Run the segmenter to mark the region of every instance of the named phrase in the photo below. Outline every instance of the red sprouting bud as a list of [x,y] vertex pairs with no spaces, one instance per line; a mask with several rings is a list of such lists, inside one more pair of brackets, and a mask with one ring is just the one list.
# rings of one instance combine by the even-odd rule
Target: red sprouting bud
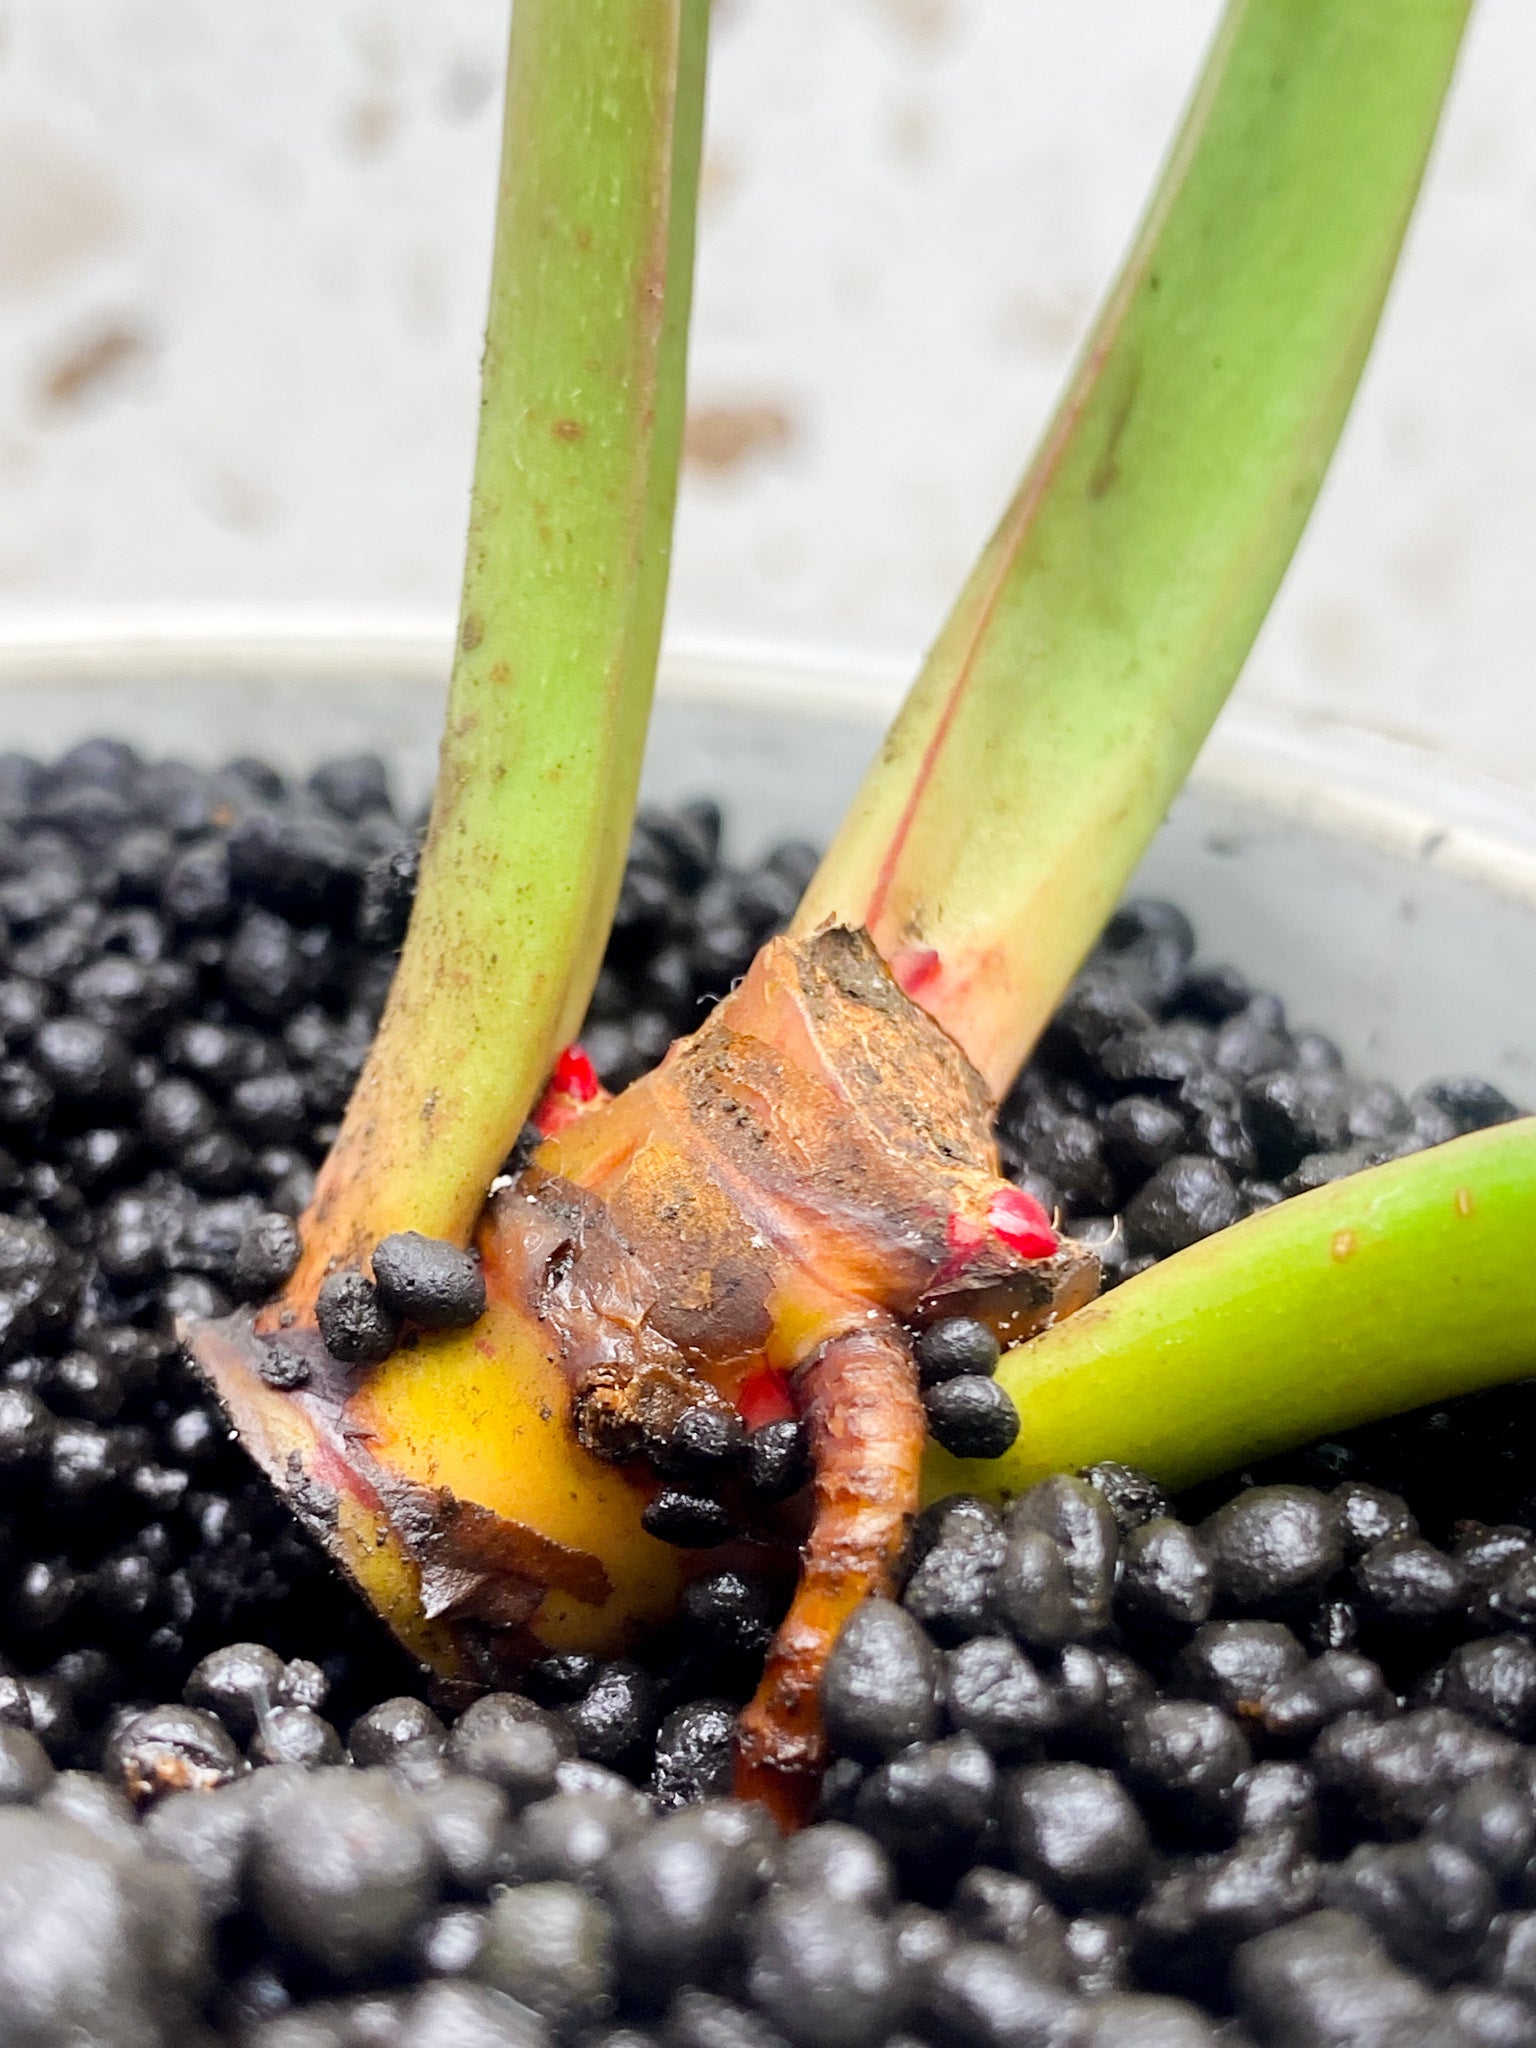
[[589,1058],[580,1045],[572,1043],[559,1054],[544,1092],[529,1119],[544,1137],[552,1137],[567,1127],[587,1110],[608,1098]]
[[797,1419],[797,1410],[792,1395],[788,1375],[772,1368],[764,1368],[746,1377],[736,1394],[738,1411],[749,1430],[755,1430],[770,1423]]
[[1033,1259],[1051,1257],[1059,1248],[1059,1238],[1041,1204],[1023,1190],[1011,1187],[1001,1187],[990,1197],[987,1212],[987,1224],[998,1238],[1021,1256]]
[[590,1058],[579,1044],[573,1042],[559,1054],[550,1077],[550,1088],[583,1104],[593,1102],[603,1090]]
[[915,1000],[920,1000],[922,991],[931,984],[940,971],[941,962],[939,953],[931,947],[904,947],[895,954],[890,963],[892,976],[904,993]]

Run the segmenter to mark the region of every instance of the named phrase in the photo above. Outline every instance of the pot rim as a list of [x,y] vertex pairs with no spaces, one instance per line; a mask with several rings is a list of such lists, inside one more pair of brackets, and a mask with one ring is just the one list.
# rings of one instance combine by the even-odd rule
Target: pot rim
[[[1202,793],[1256,808],[1305,830],[1337,836],[1536,906],[1536,793],[1448,761],[1427,748],[1337,715],[1287,712],[1241,693],[1222,714],[1190,777]],[[0,703],[36,688],[253,683],[338,686],[364,681],[426,691],[443,688],[452,653],[452,622],[437,613],[380,614],[316,609],[142,607],[37,616],[0,625]],[[898,656],[744,638],[670,638],[663,652],[657,692],[662,702],[881,729],[899,704],[910,669]]]

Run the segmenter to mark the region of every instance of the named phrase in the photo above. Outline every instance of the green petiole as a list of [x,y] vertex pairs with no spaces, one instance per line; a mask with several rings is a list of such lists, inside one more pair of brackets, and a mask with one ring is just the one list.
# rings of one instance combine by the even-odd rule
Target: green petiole
[[656,665],[680,453],[708,9],[703,0],[518,0],[514,16],[479,438],[459,631],[435,800],[412,921],[383,1022],[305,1226],[310,1259],[358,1260],[381,1235],[404,1227],[464,1242],[560,1047],[580,1025],[622,877]]
[[1153,201],[1034,462],[966,586],[799,912],[799,931],[829,919],[868,927],[903,987],[942,1022],[1001,1096],[1111,909],[1232,685],[1290,558],[1341,430],[1399,253],[1467,15],[1470,0],[1231,0]]
[[958,1488],[1010,1496],[1049,1473],[1112,1458],[1146,1469],[1169,1486],[1180,1487],[1316,1437],[1536,1372],[1536,1118],[1522,1118],[1299,1195],[1173,1256],[1004,1358],[998,1374],[1019,1406],[1022,1427],[1015,1449],[996,1463],[965,1466],[931,1449],[927,1477],[934,1495]]

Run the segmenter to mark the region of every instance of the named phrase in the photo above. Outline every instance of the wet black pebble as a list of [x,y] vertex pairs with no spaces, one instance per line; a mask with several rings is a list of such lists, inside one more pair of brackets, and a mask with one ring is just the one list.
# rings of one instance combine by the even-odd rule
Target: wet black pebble
[[1113,1996],[1098,2003],[1084,2015],[1074,2037],[1084,2048],[1219,2048],[1232,2037],[1190,2003],[1170,1997],[1143,1994]]
[[1013,1868],[1041,1884],[1057,1902],[1074,1908],[1121,1904],[1137,1895],[1149,1870],[1150,1844],[1145,1823],[1121,1781],[1110,1771],[1068,1761],[1030,1767],[1012,1774],[1004,1783],[1001,1818]]
[[1282,1613],[1315,1594],[1343,1563],[1343,1520],[1339,1503],[1311,1488],[1292,1486],[1252,1487],[1208,1518],[1199,1531],[1211,1558],[1219,1597],[1235,1612]]
[[1242,1717],[1259,1713],[1270,1690],[1301,1671],[1308,1662],[1305,1650],[1289,1628],[1278,1622],[1216,1622],[1205,1623],[1182,1649],[1175,1665],[1181,1686],[1198,1697],[1207,1698]]
[[1325,1726],[1349,1712],[1383,1715],[1395,1712],[1397,1703],[1378,1666],[1370,1659],[1349,1651],[1327,1651],[1298,1673],[1278,1681],[1266,1694],[1256,1718],[1273,1744],[1281,1749],[1299,1749],[1308,1745]]
[[392,1955],[436,1900],[442,1867],[428,1830],[407,1798],[384,1772],[337,1769],[307,1774],[302,1790],[272,1801],[257,1817],[252,1833],[250,1877],[253,1902],[264,1927],[283,1950],[335,1978],[348,1979],[378,1966]]
[[1244,1119],[1256,1145],[1259,1170],[1269,1180],[1280,1181],[1310,1154],[1338,1150],[1347,1136],[1348,1097],[1339,1077],[1331,1072],[1281,1070],[1249,1080],[1242,1093]]
[[605,1862],[601,1884],[617,1924],[622,1982],[634,1997],[659,2002],[675,1984],[706,1981],[735,1946],[739,1918],[762,1883],[758,1860],[750,1846],[726,1839],[710,1824],[710,1807],[701,1804],[665,1818],[620,1845]]
[[993,1760],[974,1734],[966,1732],[930,1743],[915,1743],[870,1772],[861,1783],[853,1804],[853,1818],[897,1860],[928,1875],[960,1865],[973,1854],[995,1812],[998,1778]]
[[1240,1949],[1234,1961],[1233,1980],[1238,2010],[1267,2048],[1359,2048],[1359,2044],[1429,2041],[1438,2003],[1425,1985],[1395,1966],[1365,1924],[1355,1916],[1335,1909],[1319,1911],[1259,1936]]
[[[785,2048],[784,2037],[753,2008],[692,1986],[679,1991],[667,2010],[663,2039],[667,2048]],[[598,2038],[592,2048],[654,2048],[655,2037],[638,2029],[620,2028]]]
[[993,1578],[1004,1554],[1005,1544],[1000,1522],[994,1511],[978,1502],[972,1511],[947,1511],[933,1526],[931,1547],[920,1553],[902,1594],[904,1608],[940,1643],[954,1643],[993,1627],[991,1596]]
[[1324,1795],[1348,1808],[1358,1824],[1378,1835],[1404,1836],[1422,1827],[1453,1794],[1486,1774],[1510,1768],[1520,1755],[1516,1744],[1444,1707],[1423,1707],[1385,1721],[1361,1714],[1348,1714],[1325,1730],[1315,1743],[1310,1760]]
[[1520,1113],[1504,1094],[1489,1082],[1467,1076],[1428,1083],[1414,1100],[1430,1104],[1449,1118],[1457,1134],[1463,1134],[1509,1121]]
[[29,1804],[44,1792],[54,1777],[54,1767],[44,1747],[30,1728],[0,1723],[0,1807]]
[[164,1799],[151,1808],[143,1822],[140,1839],[148,1856],[180,1863],[195,1878],[200,1897],[211,1916],[224,1917],[239,1908],[252,1828],[270,1781],[247,1778],[211,1793],[189,1792]]
[[255,1732],[260,1715],[275,1704],[284,1674],[284,1660],[264,1644],[234,1643],[211,1653],[193,1667],[182,1692],[187,1705],[216,1715],[238,1742],[247,1741]]
[[787,1499],[799,1489],[809,1475],[809,1462],[803,1428],[797,1421],[787,1419],[763,1424],[748,1434],[745,1449],[745,1482],[751,1493],[764,1502],[771,1503]]
[[1366,1551],[1355,1567],[1355,1578],[1364,1602],[1373,1612],[1389,1621],[1415,1625],[1449,1618],[1465,1604],[1469,1590],[1467,1575],[1459,1563],[1419,1536],[1400,1535],[1386,1538]]
[[742,1459],[747,1447],[747,1432],[738,1414],[724,1403],[696,1402],[681,1413],[668,1435],[652,1446],[652,1463],[665,1477],[706,1489],[723,1483]]
[[650,1808],[626,1786],[624,1798],[597,1791],[564,1792],[526,1808],[508,1846],[512,1866],[519,1876],[530,1880],[549,1878],[595,1881],[620,1846],[640,1835],[650,1817]]
[[771,1593],[762,1583],[735,1571],[721,1571],[691,1581],[683,1592],[682,1609],[692,1643],[705,1643],[710,1649],[732,1655],[749,1657],[761,1652],[770,1640],[775,1609]]
[[515,1693],[489,1693],[473,1703],[457,1720],[446,1742],[446,1759],[453,1768],[496,1784],[517,1807],[552,1794],[560,1761],[576,1754],[577,1740],[567,1723]]
[[353,1763],[363,1767],[386,1764],[407,1745],[426,1742],[441,1748],[447,1740],[443,1724],[431,1707],[415,1696],[403,1695],[377,1702],[354,1721],[348,1735],[348,1747]]
[[434,1330],[465,1328],[484,1314],[486,1299],[485,1280],[476,1255],[446,1242],[409,1231],[387,1236],[375,1246],[371,1261],[375,1288],[386,1309],[397,1317]]
[[1286,1830],[1271,1830],[1241,1840],[1231,1849],[1173,1862],[1150,1889],[1132,1919],[1132,1938],[1143,1977],[1162,1987],[1221,2003],[1228,1958],[1238,1945],[1310,1912],[1318,1902],[1322,1872],[1307,1846]]
[[650,1779],[651,1793],[661,1807],[680,1806],[702,1798],[727,1795],[731,1792],[736,1706],[729,1700],[703,1698],[678,1707],[662,1721],[655,1740],[655,1760]]
[[[505,1793],[486,1780],[445,1774],[435,1782],[412,1787],[401,1772],[400,1777],[441,1861],[449,1889],[470,1898],[483,1895],[493,1881],[513,1870],[511,1812]],[[554,1799],[541,1803],[547,1808],[560,1803]],[[406,1751],[395,1752],[402,1761]]]
[[893,1602],[872,1597],[861,1604],[844,1628],[826,1664],[821,1687],[822,1712],[829,1738],[840,1752],[877,1761],[893,1754],[910,1743],[931,1740],[939,1728],[938,1691],[942,1670],[939,1654],[915,1621]]
[[487,1986],[446,1980],[426,1985],[402,2004],[393,2038],[342,2038],[338,2048],[549,2048],[550,2032],[526,2007]]
[[1008,1532],[1001,1559],[987,1582],[988,1607],[996,1620],[1027,1647],[1042,1650],[1057,1648],[1072,1640],[1081,1628],[1080,1612],[1065,1555],[1053,1536],[1038,1528],[1026,1527]]
[[774,1857],[772,1875],[775,1886],[793,1891],[808,1891],[860,1906],[877,1914],[887,1913],[896,1903],[895,1877],[889,1860],[866,1831],[846,1824],[823,1821],[787,1838]]
[[1418,1534],[1417,1523],[1406,1503],[1400,1496],[1360,1480],[1348,1480],[1334,1488],[1332,1497],[1342,1517],[1342,1532],[1346,1555],[1351,1558],[1360,1556],[1378,1543],[1394,1538],[1412,1538]]
[[1000,1355],[999,1341],[986,1325],[967,1317],[949,1317],[931,1324],[920,1333],[914,1346],[921,1386],[930,1388],[964,1375],[990,1375],[995,1371]]
[[1134,1527],[1124,1538],[1122,1568],[1116,1596],[1119,1611],[1130,1622],[1157,1629],[1194,1629],[1209,1618],[1215,1595],[1215,1578],[1210,1552],[1202,1538],[1184,1524],[1166,1516],[1157,1516]]
[[105,1746],[102,1762],[103,1775],[136,1803],[146,1803],[170,1792],[213,1789],[232,1780],[240,1772],[241,1758],[224,1726],[212,1714],[190,1707],[164,1706],[129,1715],[119,1725]]
[[1147,1522],[1168,1516],[1169,1506],[1165,1492],[1148,1474],[1114,1461],[1104,1461],[1084,1470],[1080,1476],[1104,1497],[1110,1508],[1122,1539]]
[[290,1217],[274,1211],[266,1211],[255,1218],[242,1233],[233,1268],[234,1285],[243,1299],[260,1302],[277,1291],[291,1276],[298,1264],[301,1248],[297,1227]]
[[196,2038],[196,2011],[208,1982],[211,1960],[207,1923],[191,1876],[174,1865],[150,1863],[128,1847],[117,1847],[69,1823],[32,1810],[0,1810],[0,2010],[6,2035],[20,2044],[111,2043],[114,2048],[161,2048],[162,2043]]
[[1180,1154],[1159,1167],[1123,1211],[1126,1240],[1133,1252],[1164,1256],[1182,1249],[1239,1220],[1241,1203],[1232,1177],[1218,1160],[1196,1154]]
[[1109,1622],[1119,1548],[1118,1529],[1107,1501],[1099,1491],[1081,1479],[1062,1475],[1040,1482],[1012,1503],[1004,1522],[1010,1538],[1035,1531],[1050,1537],[1063,1558],[1075,1632],[1085,1637],[1100,1632]]
[[756,1911],[747,1934],[747,1983],[753,2001],[797,2048],[873,2048],[888,2035],[903,2006],[904,1984],[890,1930],[860,1905],[819,1894],[787,1891],[773,1895]]
[[500,1894],[492,1903],[472,1969],[473,1978],[512,1999],[560,2033],[596,2026],[611,2018],[615,2004],[615,1939],[612,1919],[604,1904],[578,1885],[559,1882],[529,1884]]
[[1527,1743],[1536,1732],[1536,1646],[1519,1636],[1485,1637],[1457,1646],[1439,1669],[1427,1676],[1422,1689],[1434,1702],[1467,1715],[1471,1719]]
[[948,1379],[926,1390],[922,1399],[930,1433],[943,1449],[958,1458],[984,1460],[1000,1458],[1010,1449],[1020,1433],[1020,1418],[1011,1396],[998,1381],[973,1375]]
[[1461,1789],[1437,1812],[1430,1826],[1434,1835],[1462,1849],[1489,1872],[1496,1884],[1504,1884],[1522,1871],[1536,1850],[1536,1813],[1529,1788],[1521,1786],[1515,1778],[1495,1775],[1474,1781]]
[[1164,1700],[1145,1703],[1127,1716],[1120,1738],[1126,1777],[1148,1811],[1176,1834],[1206,1830],[1220,1823],[1227,1810],[1234,1785],[1252,1761],[1248,1740],[1236,1722],[1209,1702]]
[[636,1759],[654,1734],[659,1720],[659,1693],[655,1679],[638,1665],[617,1659],[601,1667],[595,1682],[581,1700],[560,1711],[560,1718],[570,1731],[580,1755],[601,1764],[621,1766]]
[[923,2030],[944,2048],[1041,2048],[1069,2037],[1068,2029],[1081,2010],[1072,1994],[1044,1978],[1025,1960],[995,1943],[961,1942],[924,1974],[916,1998]]
[[1056,1691],[1034,1662],[1009,1638],[998,1636],[976,1636],[946,1655],[943,1688],[946,1714],[955,1729],[972,1734],[994,1756],[1005,1758],[1022,1755],[1058,1726],[1062,1717]]
[[1456,1844],[1433,1837],[1410,1843],[1359,1846],[1325,1875],[1322,1891],[1326,1904],[1355,1913],[1368,1923],[1399,1964],[1437,1982],[1447,1982],[1469,1964],[1489,1930],[1497,1902],[1496,1888],[1486,1869]]
[[730,1509],[715,1497],[674,1486],[662,1488],[645,1507],[641,1518],[643,1527],[653,1536],[681,1548],[696,1549],[714,1548],[726,1541],[734,1532],[734,1521]]
[[522,1674],[522,1690],[539,1705],[549,1707],[565,1705],[581,1698],[592,1686],[600,1669],[600,1659],[584,1652],[558,1652],[534,1660]]
[[399,1339],[399,1319],[383,1303],[372,1282],[354,1268],[332,1273],[321,1283],[315,1309],[321,1335],[331,1355],[347,1364],[378,1363],[390,1355]]
[[1452,2037],[1457,2048],[1466,2043],[1468,2048],[1536,2048],[1536,2013],[1523,2001],[1511,1995],[1472,1986],[1450,1987],[1442,2002],[1446,2024],[1457,2031]]
[[258,1731],[247,1749],[248,1760],[257,1767],[285,1764],[309,1768],[339,1764],[345,1760],[345,1751],[335,1727],[309,1707],[278,1705],[262,1718]]
[[1078,1976],[1068,1941],[1066,1921],[1034,1881],[984,1864],[976,1864],[960,1879],[953,1896],[949,1916],[964,1938],[997,1942],[1028,1961],[1044,1977],[1064,1985],[1072,1985]]

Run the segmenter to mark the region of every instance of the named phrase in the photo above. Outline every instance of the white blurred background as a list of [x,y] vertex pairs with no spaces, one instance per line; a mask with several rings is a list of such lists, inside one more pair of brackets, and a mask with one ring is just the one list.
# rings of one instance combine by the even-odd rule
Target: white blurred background
[[[0,639],[174,616],[449,637],[457,590],[497,146],[505,0],[12,0],[0,6]],[[674,646],[752,645],[860,669],[892,688],[916,661],[1022,463],[1140,206],[1217,12],[1215,0],[717,0],[686,475],[669,628]],[[1304,550],[1239,692],[1242,705],[1301,731],[1360,727],[1425,765],[1536,790],[1536,700],[1530,687],[1536,512],[1536,9],[1528,0],[1481,0],[1421,213],[1364,391]]]

